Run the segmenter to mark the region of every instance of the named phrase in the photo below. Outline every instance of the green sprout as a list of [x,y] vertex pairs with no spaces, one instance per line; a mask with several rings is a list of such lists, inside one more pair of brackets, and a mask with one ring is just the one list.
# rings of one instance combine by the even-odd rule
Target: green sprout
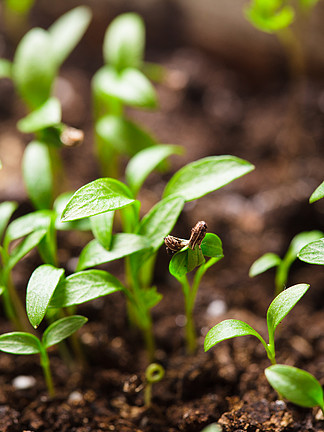
[[[189,240],[185,240],[170,236],[165,238],[165,243],[168,249],[175,253],[170,262],[169,267],[170,272],[181,284],[184,296],[185,302],[186,330],[186,339],[187,351],[192,354],[196,350],[197,346],[195,327],[193,317],[193,311],[196,298],[202,277],[211,266],[220,260],[223,256],[222,244],[220,239],[216,234],[208,233],[206,235],[207,225],[204,221],[199,221],[191,232],[191,236]],[[197,268],[192,284],[190,285],[187,274]],[[210,257],[207,262],[204,257]]]
[[302,232],[296,235],[292,240],[285,255],[282,259],[276,253],[267,253],[263,255],[254,262],[250,268],[249,273],[249,277],[254,277],[272,268],[276,268],[275,281],[275,295],[277,295],[285,289],[287,283],[290,267],[297,258],[299,251],[307,244],[322,237],[323,233],[320,231],[308,231],[306,232]]
[[28,355],[33,354],[40,354],[40,362],[44,375],[49,395],[53,397],[55,393],[47,349],[52,346],[57,344],[70,336],[87,322],[87,318],[75,314],[74,316],[66,317],[56,321],[53,323],[45,330],[41,339],[30,333],[24,332],[13,332],[0,335],[0,350],[12,354]]
[[140,126],[129,119],[124,112],[126,107],[131,107],[139,109],[155,109],[157,105],[157,97],[154,87],[144,73],[152,69],[154,65],[149,65],[144,62],[145,38],[145,27],[142,19],[137,13],[125,13],[114,19],[108,27],[103,41],[103,54],[105,65],[98,70],[92,79],[96,141],[98,159],[101,166],[102,175],[119,178],[119,161],[121,156],[131,157],[145,148],[157,145],[155,138]]
[[282,397],[297,405],[309,408],[319,406],[324,415],[324,399],[322,386],[314,376],[307,372],[298,368],[286,365],[278,365],[273,365],[265,369],[265,374],[267,379],[270,384],[278,393]]
[[299,78],[304,74],[305,62],[302,42],[300,39],[300,25],[306,21],[311,10],[316,4],[318,0],[299,0],[293,3],[288,2],[284,0],[252,0],[245,10],[246,18],[258,29],[267,33],[275,34],[283,47],[287,51],[287,55],[292,77]]
[[[77,272],[125,257],[126,275],[126,285],[123,291],[126,295],[130,322],[134,324],[142,330],[150,360],[154,355],[154,342],[152,324],[151,309],[161,300],[161,296],[152,284],[156,253],[174,226],[186,202],[192,201],[220,188],[253,170],[253,164],[233,156],[216,156],[204,158],[189,164],[179,170],[170,180],[165,187],[162,198],[144,217],[140,217],[140,203],[136,197],[141,186],[149,174],[169,153],[173,147],[166,153],[166,146],[157,146],[143,150],[132,159],[126,169],[127,185],[118,180],[110,178],[97,179],[76,191],[62,212],[62,221],[71,221],[90,217],[95,239],[86,245],[81,253],[76,270]],[[123,232],[113,234],[114,213],[119,209]]]
[[146,369],[145,373],[146,383],[144,391],[144,404],[146,407],[150,407],[152,402],[152,388],[153,384],[160,382],[163,379],[165,372],[164,368],[159,364],[157,363],[151,363]]
[[246,323],[240,320],[230,319],[223,321],[219,323],[209,330],[205,338],[204,347],[205,351],[207,351],[221,341],[240,336],[252,335],[259,339],[265,349],[268,357],[272,364],[276,364],[276,359],[274,334],[276,329],[282,320],[290,311],[306,292],[309,288],[309,284],[299,284],[291,287],[282,292],[273,300],[268,309],[267,314],[268,344],[259,333]]
[[62,116],[60,101],[52,95],[53,86],[60,67],[82,37],[91,19],[91,12],[86,6],[80,6],[63,15],[46,31],[40,28],[34,28],[26,33],[18,45],[12,63],[1,59],[0,66],[0,77],[11,77],[18,94],[25,104],[29,113],[17,123],[19,131],[28,134],[32,133],[36,137],[27,145],[23,158],[23,178],[29,196],[36,209],[46,209],[51,208],[55,195],[55,190],[58,185],[54,183],[62,164],[58,155],[58,149],[64,146],[73,146],[83,141],[83,132],[67,126],[60,121]]

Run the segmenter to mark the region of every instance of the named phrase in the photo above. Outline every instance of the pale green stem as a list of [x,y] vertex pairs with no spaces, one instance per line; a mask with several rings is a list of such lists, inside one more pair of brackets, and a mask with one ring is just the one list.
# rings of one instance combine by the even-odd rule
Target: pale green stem
[[43,371],[49,395],[53,398],[55,396],[55,392],[54,387],[50,366],[49,358],[45,347],[40,343],[40,361]]

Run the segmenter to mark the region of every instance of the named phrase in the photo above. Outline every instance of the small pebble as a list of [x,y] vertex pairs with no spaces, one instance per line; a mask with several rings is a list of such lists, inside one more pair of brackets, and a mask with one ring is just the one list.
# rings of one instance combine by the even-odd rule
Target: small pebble
[[78,403],[82,401],[83,401],[83,395],[78,391],[74,391],[69,395],[68,400],[68,402],[71,403]]
[[217,317],[224,314],[227,310],[227,308],[226,304],[223,300],[217,299],[219,300],[215,300],[210,303],[207,308],[207,314],[211,317]]
[[186,325],[187,321],[187,319],[185,315],[180,314],[176,316],[175,321],[176,325],[180,327],[184,327]]
[[282,400],[277,400],[275,403],[277,409],[284,410],[287,408],[286,403]]
[[12,382],[13,387],[17,390],[21,390],[30,388],[36,385],[36,379],[32,376],[27,376],[21,375],[16,377],[15,377]]

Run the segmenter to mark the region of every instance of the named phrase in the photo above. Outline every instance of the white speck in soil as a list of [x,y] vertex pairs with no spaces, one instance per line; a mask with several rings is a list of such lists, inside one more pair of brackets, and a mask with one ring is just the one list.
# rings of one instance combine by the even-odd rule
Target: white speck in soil
[[226,303],[222,300],[220,299],[216,299],[218,300],[214,300],[208,305],[206,313],[211,317],[217,317],[222,315],[227,311],[227,307]]
[[18,390],[28,389],[36,385],[36,379],[32,376],[28,376],[20,375],[13,379],[12,384],[15,389]]

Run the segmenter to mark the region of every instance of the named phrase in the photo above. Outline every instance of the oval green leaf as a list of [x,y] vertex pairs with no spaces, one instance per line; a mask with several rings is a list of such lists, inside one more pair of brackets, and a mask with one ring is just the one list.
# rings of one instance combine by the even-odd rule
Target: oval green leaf
[[31,133],[39,131],[43,129],[60,123],[61,119],[61,106],[59,100],[55,98],[49,98],[46,102],[22,119],[17,123],[17,127],[21,132],[26,133]]
[[80,328],[88,321],[85,317],[79,315],[75,315],[60,319],[51,324],[45,331],[43,335],[42,342],[45,348],[47,348],[56,344],[67,338],[75,332]]
[[316,189],[312,194],[309,201],[311,203],[315,202],[324,197],[324,180]]
[[73,50],[80,40],[85,32],[91,20],[91,9],[85,6],[79,6],[66,13],[56,20],[55,23],[47,29],[51,39],[51,54],[55,63],[56,67],[59,67]]
[[105,249],[109,250],[110,248],[112,237],[113,224],[115,212],[111,211],[94,216],[90,218],[91,229],[93,234],[95,238]]
[[166,186],[163,196],[165,197],[175,195],[183,197],[186,202],[197,199],[224,186],[234,180],[248,173],[254,169],[253,165],[246,161],[233,156],[214,156],[201,159],[191,163],[180,169],[170,180]]
[[16,209],[18,204],[16,202],[12,201],[6,201],[0,204],[0,241],[2,238],[4,233],[7,226],[12,215]]
[[207,351],[218,343],[225,340],[236,337],[243,336],[251,335],[256,337],[260,340],[263,345],[266,345],[263,339],[258,332],[255,331],[251,326],[244,322],[239,320],[232,319],[228,319],[221,322],[209,330],[205,338],[204,344],[204,348],[205,352]]
[[303,261],[312,264],[324,265],[324,238],[322,238],[307,245],[303,248],[301,250],[298,255],[298,258]]
[[98,135],[104,142],[107,146],[111,147],[120,154],[125,154],[129,156],[132,156],[136,154],[140,151],[148,147],[154,146],[156,144],[156,140],[147,132],[136,124],[126,119],[126,118],[115,115],[105,115],[96,122],[95,128]]
[[40,243],[46,234],[46,230],[41,229],[35,231],[30,234],[25,238],[11,251],[7,265],[7,269],[10,270],[31,250]]
[[64,269],[59,269],[47,264],[45,264],[38,267],[32,274],[27,285],[26,300],[26,310],[29,321],[34,328],[37,328],[43,319],[45,315],[51,299],[56,288],[64,274]]
[[124,286],[119,281],[119,280],[109,273],[101,270],[87,270],[73,274],[61,282],[55,291],[50,304],[51,307],[59,308],[72,306],[84,303],[95,299],[104,296],[111,294],[115,292],[125,290]]
[[15,55],[12,69],[13,79],[19,93],[32,110],[40,106],[49,98],[56,73],[55,59],[52,53],[52,41],[50,36],[45,30],[38,28],[34,28],[26,34],[18,45]]
[[204,256],[220,259],[224,257],[221,239],[215,234],[213,233],[207,233],[204,238],[201,244],[201,249]]
[[121,233],[112,236],[111,246],[108,252],[97,240],[93,240],[87,244],[81,253],[77,267],[78,272],[80,270],[116,260],[132,254],[141,250],[148,249],[152,247],[145,237],[134,234]]
[[0,78],[12,78],[12,63],[8,60],[4,59],[0,59]]
[[157,100],[154,88],[148,79],[138,70],[130,68],[125,69],[119,73],[110,67],[107,66],[100,69],[95,75],[93,81],[94,90],[98,95],[117,98],[121,102],[126,105],[133,106],[139,108],[146,108],[151,109],[157,107]]
[[37,337],[31,334],[23,332],[13,332],[9,333],[3,334],[0,337],[0,350],[7,353],[16,354],[27,355],[40,353],[40,342]]
[[126,168],[126,172],[125,173],[127,182],[135,196],[138,193],[141,187],[145,180],[152,171],[165,159],[171,155],[176,154],[180,154],[183,152],[183,148],[179,146],[169,145],[156,145],[156,146],[149,148],[143,150],[139,152],[131,159]]
[[323,388],[315,377],[309,373],[298,368],[286,365],[281,365],[273,365],[265,369],[265,375],[271,386],[284,398],[297,405],[304,407],[312,407],[319,406],[323,411],[324,409]]
[[265,272],[266,271],[271,268],[276,267],[280,265],[282,260],[281,259],[277,254],[273,253],[266,253],[259,258],[254,262],[250,268],[249,273],[249,277],[254,277]]
[[117,180],[109,178],[101,178],[89,183],[77,190],[69,201],[64,210],[61,217],[61,221],[70,221],[96,215],[108,211],[110,211],[122,208],[131,204],[135,201],[132,197],[130,190],[121,182]]
[[139,68],[142,62],[144,53],[145,37],[145,29],[143,20],[138,14],[132,13],[124,13],[113,20],[109,26],[104,37],[103,50],[104,61],[109,64],[119,71],[128,67]]
[[286,289],[282,292],[273,300],[268,309],[267,314],[267,322],[269,335],[273,335],[276,328],[282,320],[290,311],[301,298],[307,291],[311,285],[305,284],[298,284]]
[[45,143],[38,141],[33,141],[28,144],[25,150],[22,163],[24,181],[28,194],[28,195],[36,209],[46,209],[51,208],[53,199],[53,189],[52,166],[50,154],[48,147]]

